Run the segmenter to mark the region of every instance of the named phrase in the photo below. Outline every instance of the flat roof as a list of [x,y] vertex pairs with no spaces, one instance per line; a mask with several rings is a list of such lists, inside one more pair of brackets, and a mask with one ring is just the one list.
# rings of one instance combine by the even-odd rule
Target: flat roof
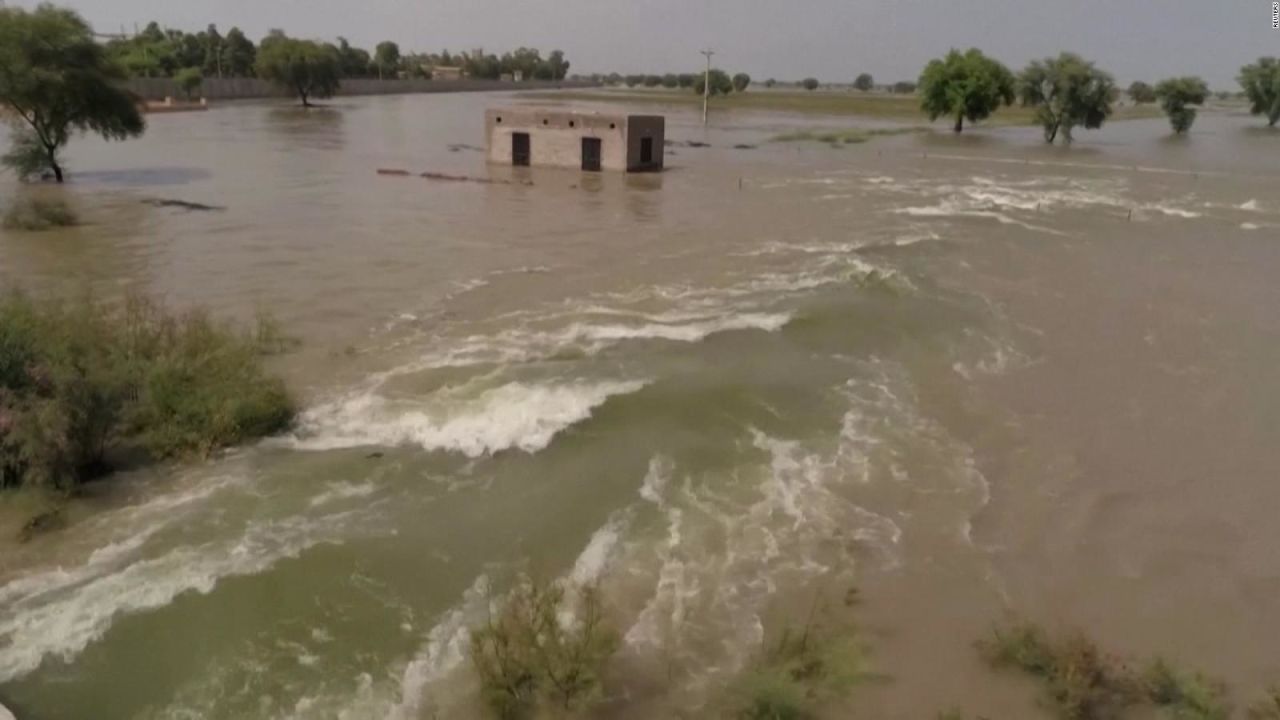
[[560,108],[526,107],[501,107],[486,109],[486,115],[499,115],[508,116],[514,119],[531,118],[574,119],[627,120],[664,120],[666,116],[622,113],[609,113],[565,110]]

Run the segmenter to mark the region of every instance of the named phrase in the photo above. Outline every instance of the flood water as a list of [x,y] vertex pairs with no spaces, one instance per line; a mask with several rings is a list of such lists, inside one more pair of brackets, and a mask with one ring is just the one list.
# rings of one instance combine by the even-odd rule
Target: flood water
[[[525,99],[484,94],[343,99],[312,113],[274,104],[232,104],[203,113],[152,117],[146,137],[122,145],[79,139],[67,155],[76,182],[63,191],[87,224],[65,232],[0,234],[0,283],[43,293],[119,295],[136,289],[240,319],[268,309],[303,345],[274,364],[305,401],[295,432],[193,467],[162,468],[112,479],[75,504],[72,527],[25,545],[0,545],[0,700],[22,718],[474,718],[466,630],[519,571],[599,585],[622,639],[602,717],[699,717],[774,631],[801,618],[817,596],[859,588],[856,619],[877,681],[857,689],[848,705],[860,717],[923,719],[951,706],[994,717],[1035,717],[1033,687],[981,668],[971,642],[1012,614],[1059,627],[1083,627],[1116,652],[1165,655],[1228,679],[1244,702],[1280,678],[1280,374],[1280,137],[1251,117],[1206,112],[1190,137],[1171,141],[1164,121],[1117,123],[1066,148],[1044,147],[1035,128],[901,136],[843,148],[765,143],[772,134],[822,120],[760,114],[719,115],[705,132],[690,111],[669,114],[667,173],[632,176],[484,167],[482,109]],[[454,183],[375,175],[380,166],[471,175],[516,183]],[[223,207],[208,213],[147,204],[163,198]],[[0,193],[28,192],[4,178]]]

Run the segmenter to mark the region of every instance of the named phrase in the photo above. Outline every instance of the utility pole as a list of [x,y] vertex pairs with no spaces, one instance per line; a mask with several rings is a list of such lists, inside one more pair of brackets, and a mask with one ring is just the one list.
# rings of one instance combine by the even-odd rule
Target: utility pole
[[708,114],[708,107],[710,91],[709,80],[709,76],[711,68],[711,59],[715,52],[711,49],[700,51],[706,58],[706,71],[704,77],[704,94],[703,117],[703,126],[707,126]]

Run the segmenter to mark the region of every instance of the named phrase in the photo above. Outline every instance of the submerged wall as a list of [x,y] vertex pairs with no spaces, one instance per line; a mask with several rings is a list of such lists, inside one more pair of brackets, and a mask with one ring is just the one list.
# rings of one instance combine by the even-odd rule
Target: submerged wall
[[[463,92],[506,91],[591,87],[598,85],[588,80],[570,81],[530,81],[518,83],[474,79],[447,80],[355,78],[342,81],[338,96]],[[210,100],[221,100],[290,97],[291,93],[272,83],[255,78],[206,78],[198,94]],[[184,94],[176,81],[171,78],[133,78],[123,84],[125,88],[147,100],[162,100],[166,97],[183,98]]]

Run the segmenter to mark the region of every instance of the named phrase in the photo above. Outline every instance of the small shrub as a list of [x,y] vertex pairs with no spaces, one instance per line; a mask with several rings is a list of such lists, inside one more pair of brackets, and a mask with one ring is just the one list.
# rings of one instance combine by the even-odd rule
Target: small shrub
[[1162,659],[1156,659],[1149,665],[1143,679],[1148,698],[1153,704],[1167,709],[1173,717],[1179,720],[1228,720],[1230,712],[1224,701],[1225,690],[1220,683],[1213,682],[1198,673],[1190,674],[1182,672]]
[[58,227],[74,226],[78,222],[75,214],[64,201],[40,198],[25,198],[17,200],[6,210],[3,220],[3,227],[7,230],[32,231],[42,231]]
[[1250,707],[1248,713],[1249,720],[1280,720],[1280,684],[1269,689],[1267,697]]
[[736,697],[734,717],[740,720],[809,720],[816,717],[825,705],[846,695],[865,675],[863,654],[852,631],[829,622],[816,624],[812,619],[800,631],[787,627],[780,637],[734,685],[731,692]]
[[[605,622],[598,591],[592,587],[575,588],[572,602],[564,583],[542,584],[524,576],[509,594],[501,610],[484,625],[472,630],[471,655],[472,666],[480,681],[482,698],[494,715],[502,720],[519,720],[549,713],[568,714],[582,709],[598,696],[601,685],[601,670],[619,646],[618,634]],[[576,618],[570,622],[563,620],[572,611]]]
[[1074,633],[1058,639],[1051,638],[1042,628],[1030,623],[1018,623],[1004,630],[996,629],[990,639],[978,642],[978,647],[984,659],[994,667],[1018,669],[1041,680],[1045,685],[1048,705],[1062,720],[1108,720],[1119,718],[1124,709],[1142,700],[1142,687],[1129,669],[1118,659],[1106,656],[1085,635]]

